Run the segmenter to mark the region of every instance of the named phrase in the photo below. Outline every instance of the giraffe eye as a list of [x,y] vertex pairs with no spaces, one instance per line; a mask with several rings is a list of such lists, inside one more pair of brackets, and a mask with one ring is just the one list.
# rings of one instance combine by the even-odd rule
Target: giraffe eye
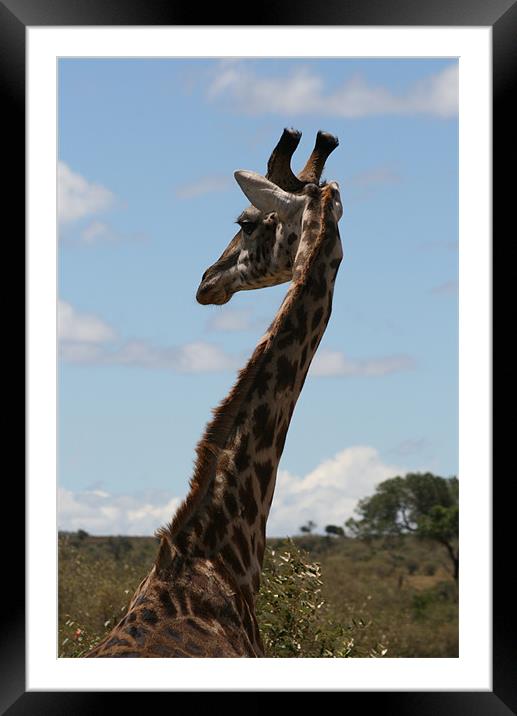
[[248,221],[241,221],[240,225],[243,231],[246,235],[251,235],[255,229],[257,225],[258,222]]

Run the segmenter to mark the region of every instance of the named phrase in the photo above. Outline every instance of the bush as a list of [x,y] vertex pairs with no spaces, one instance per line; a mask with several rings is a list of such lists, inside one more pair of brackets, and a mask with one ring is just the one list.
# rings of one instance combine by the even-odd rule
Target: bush
[[357,620],[346,626],[336,624],[329,618],[327,607],[321,595],[321,572],[319,563],[310,561],[309,555],[301,550],[290,540],[281,552],[267,548],[262,576],[262,583],[257,603],[256,613],[267,657],[324,657],[383,656],[386,652],[382,644],[366,653],[359,653],[355,643],[354,634],[369,627],[367,623]]
[[107,545],[110,551],[116,560],[120,560],[127,556],[127,553],[132,550],[132,545],[128,537],[123,536],[119,536],[115,537],[111,536],[108,538]]
[[458,588],[456,582],[446,581],[440,581],[435,587],[435,592],[439,600],[446,602],[457,602],[458,598]]
[[413,615],[416,620],[424,619],[427,615],[429,609],[436,600],[437,596],[433,589],[422,592],[413,594],[412,599],[412,605]]
[[419,566],[417,562],[413,560],[409,560],[407,563],[407,569],[409,574],[412,575],[416,574],[417,571]]
[[458,594],[457,587],[455,582],[445,581],[440,581],[433,588],[412,595],[412,605],[413,615],[416,620],[422,620],[432,616],[441,605],[445,606],[457,604]]
[[[59,657],[77,657],[82,657],[98,644],[102,639],[104,634],[91,634],[88,629],[68,617],[65,622],[60,625],[58,636]],[[110,624],[110,621],[106,621],[106,630]]]
[[437,566],[433,563],[430,562],[425,565],[424,570],[425,574],[428,576],[434,576],[436,572]]

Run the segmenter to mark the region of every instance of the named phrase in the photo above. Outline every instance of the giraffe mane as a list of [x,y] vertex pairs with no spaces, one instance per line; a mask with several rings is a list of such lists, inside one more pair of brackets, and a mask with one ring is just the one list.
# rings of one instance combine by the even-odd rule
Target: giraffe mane
[[282,318],[285,313],[290,311],[292,304],[294,303],[303,287],[306,277],[315,258],[325,230],[323,219],[328,206],[332,200],[332,193],[327,187],[326,182],[321,194],[320,207],[320,225],[318,234],[307,256],[296,287],[294,290],[287,295],[285,300],[272,323],[270,328],[271,338],[278,332]]
[[213,419],[206,425],[204,433],[196,447],[196,457],[194,469],[189,485],[189,492],[170,522],[156,531],[156,536],[171,542],[176,534],[189,519],[202,500],[215,474],[218,459],[235,425],[235,419],[259,369],[266,342],[264,341],[257,346],[244,368],[239,371],[237,379],[230,392],[213,411]]

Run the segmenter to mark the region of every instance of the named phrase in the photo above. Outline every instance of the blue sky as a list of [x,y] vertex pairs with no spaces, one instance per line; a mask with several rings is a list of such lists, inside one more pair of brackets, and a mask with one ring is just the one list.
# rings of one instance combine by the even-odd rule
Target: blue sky
[[220,254],[235,231],[234,219],[247,204],[232,176],[237,168],[264,172],[269,155],[286,125],[304,132],[292,164],[296,171],[303,166],[320,128],[339,136],[340,145],[327,162],[325,177],[340,183],[345,212],[340,227],[345,256],[336,283],[333,315],[295,411],[283,455],[268,530],[270,535],[294,533],[309,518],[320,526],[346,521],[358,499],[371,493],[380,480],[412,470],[428,470],[444,476],[457,474],[458,410],[458,141],[456,60],[132,60],[68,59],[59,61],[59,162],[58,166],[59,262],[59,445],[60,527],[100,533],[149,534],[169,517],[187,491],[195,445],[212,413],[279,307],[287,286],[237,294],[225,307],[197,305],[194,297],[202,273]]

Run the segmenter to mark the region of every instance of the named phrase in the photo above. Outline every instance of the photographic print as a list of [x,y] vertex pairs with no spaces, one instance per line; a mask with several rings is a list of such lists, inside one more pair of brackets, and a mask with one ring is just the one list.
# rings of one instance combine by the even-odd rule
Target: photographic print
[[60,58],[57,65],[58,109],[57,203],[58,219],[58,479],[59,657],[422,658],[458,658],[459,508],[458,455],[458,87],[459,60],[451,58]]
[[[2,11],[11,103],[5,117],[15,146],[26,116],[26,185],[22,162],[14,163],[10,190],[26,186],[28,383],[25,596],[5,619],[2,699],[15,714],[102,711],[107,692],[201,691],[342,691],[401,713],[447,713],[485,704],[491,714],[509,697],[503,642],[510,630],[491,626],[490,296],[491,77],[494,72],[494,131],[508,115],[501,111],[512,23],[481,11],[420,7],[418,18],[395,7],[388,17],[363,5],[331,19],[327,10],[281,14],[266,26],[179,26],[170,6],[159,18],[154,5],[122,13],[114,7],[36,6],[25,13]],[[7,563],[13,595],[24,585],[15,573],[25,561],[22,542]]]

